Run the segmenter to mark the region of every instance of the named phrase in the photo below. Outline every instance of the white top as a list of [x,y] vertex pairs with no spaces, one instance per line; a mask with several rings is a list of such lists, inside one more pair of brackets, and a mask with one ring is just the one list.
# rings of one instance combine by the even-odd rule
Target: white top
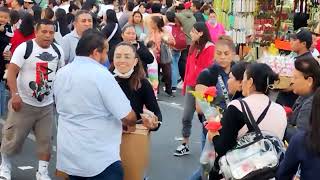
[[17,47],[12,56],[11,63],[16,64],[20,69],[17,80],[17,85],[18,91],[23,102],[30,105],[38,107],[43,107],[53,103],[53,95],[51,91],[52,87],[52,82],[55,78],[56,72],[58,69],[64,65],[64,56],[62,48],[56,44],[61,54],[61,58],[59,59],[57,54],[51,46],[47,49],[41,48],[33,39],[33,49],[31,54],[28,59],[23,59],[26,51],[26,41]]
[[[272,102],[268,111],[265,117],[258,126],[263,131],[269,132],[278,137],[279,139],[283,139],[287,124],[287,120],[286,113],[284,109],[281,105],[274,102]],[[243,99],[248,105],[253,115],[255,120],[257,120],[267,106],[269,102],[269,97],[263,94],[253,94]],[[238,100],[234,100],[229,103],[228,106],[232,105],[236,107],[238,110],[242,112],[242,109],[239,101]],[[247,126],[246,125],[238,132],[238,137],[242,137],[248,130]]]
[[106,15],[106,11],[110,9],[114,9],[114,5],[110,4],[106,5],[102,3],[100,5],[99,11],[97,15],[99,17],[107,16]]
[[136,6],[135,6],[133,10],[133,12],[140,10],[139,9],[140,4]]
[[70,5],[69,3],[67,4],[63,4],[58,7],[59,8],[64,9],[66,13],[69,13],[69,9]]
[[120,147],[122,132],[122,124],[121,120],[129,114],[131,110],[130,102],[122,91],[119,85],[107,68],[90,58],[81,56],[76,56],[73,62],[65,66],[58,73],[54,85],[54,91],[56,107],[59,117],[58,121],[57,148],[57,169],[71,175],[85,177],[90,177],[98,175],[109,166],[115,162],[120,160]]
[[316,60],[320,54],[318,50],[315,48],[314,48],[312,52],[311,50],[312,55]]

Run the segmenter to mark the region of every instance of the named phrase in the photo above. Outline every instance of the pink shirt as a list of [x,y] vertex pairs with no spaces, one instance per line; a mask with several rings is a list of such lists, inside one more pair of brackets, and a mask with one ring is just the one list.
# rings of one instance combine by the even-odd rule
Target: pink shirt
[[225,35],[225,30],[222,24],[217,23],[216,26],[213,26],[207,22],[207,24],[206,22],[211,38],[212,42],[216,43],[219,37],[219,36],[224,35]]
[[[284,108],[280,105],[274,102],[272,102],[268,111],[265,117],[258,126],[263,132],[270,133],[273,135],[277,136],[279,139],[283,139],[284,135],[287,125],[287,119],[286,114]],[[243,99],[248,105],[256,121],[261,114],[267,106],[269,101],[269,97],[263,94],[253,94]],[[228,106],[232,105],[234,106],[242,112],[242,109],[239,101],[238,100],[234,100],[228,104]],[[248,130],[247,126],[245,125],[238,133],[238,137],[242,137]]]

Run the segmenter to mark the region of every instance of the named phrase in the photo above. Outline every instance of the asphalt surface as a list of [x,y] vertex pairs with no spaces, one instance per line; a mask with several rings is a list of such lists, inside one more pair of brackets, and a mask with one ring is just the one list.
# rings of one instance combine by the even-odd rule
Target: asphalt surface
[[[191,154],[181,157],[177,157],[173,156],[174,151],[181,142],[177,141],[175,137],[181,137],[181,121],[183,110],[183,98],[178,91],[175,98],[168,97],[161,92],[159,96],[159,104],[162,111],[163,119],[162,127],[156,132],[152,133],[151,138],[151,150],[150,165],[147,173],[149,180],[187,180],[199,166],[200,148],[200,140],[201,126],[196,116],[194,117],[190,144]],[[34,136],[30,135],[24,144],[23,151],[18,155],[13,158],[13,162],[12,180],[34,180],[38,164],[38,160],[36,158]],[[54,144],[52,158],[50,163],[49,172],[53,180],[54,179],[60,179],[54,176],[55,172],[55,164],[56,158],[55,149],[55,142]],[[4,121],[0,119],[1,128]]]

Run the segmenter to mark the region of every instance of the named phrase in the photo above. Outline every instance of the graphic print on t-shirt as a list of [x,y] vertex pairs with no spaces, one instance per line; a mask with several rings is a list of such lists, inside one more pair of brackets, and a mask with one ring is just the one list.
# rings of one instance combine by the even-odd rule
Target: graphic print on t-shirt
[[48,82],[50,82],[53,80],[49,80],[48,75],[54,71],[48,67],[48,62],[52,61],[57,57],[47,52],[43,52],[37,56],[36,57],[45,62],[37,62],[36,65],[36,73],[35,71],[36,77],[36,81],[30,81],[29,83],[29,87],[32,89],[33,93],[33,97],[37,99],[40,103],[44,98],[44,97],[49,95],[50,94],[51,86],[48,85]]

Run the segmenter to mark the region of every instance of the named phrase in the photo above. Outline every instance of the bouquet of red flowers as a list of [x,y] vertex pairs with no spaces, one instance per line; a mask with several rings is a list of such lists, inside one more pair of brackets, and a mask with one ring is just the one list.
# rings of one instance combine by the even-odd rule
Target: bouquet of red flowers
[[[203,93],[195,91],[191,91],[196,100],[196,101],[204,115],[207,121],[205,123],[205,128],[210,132],[217,133],[222,127],[220,122],[221,118],[220,107],[216,105],[218,103],[219,99],[217,96],[217,91],[216,87],[212,86],[213,87],[208,87]],[[206,142],[200,158],[200,162],[203,168],[202,177],[204,179],[206,178],[214,165],[216,154],[213,144],[213,143],[206,138]]]

